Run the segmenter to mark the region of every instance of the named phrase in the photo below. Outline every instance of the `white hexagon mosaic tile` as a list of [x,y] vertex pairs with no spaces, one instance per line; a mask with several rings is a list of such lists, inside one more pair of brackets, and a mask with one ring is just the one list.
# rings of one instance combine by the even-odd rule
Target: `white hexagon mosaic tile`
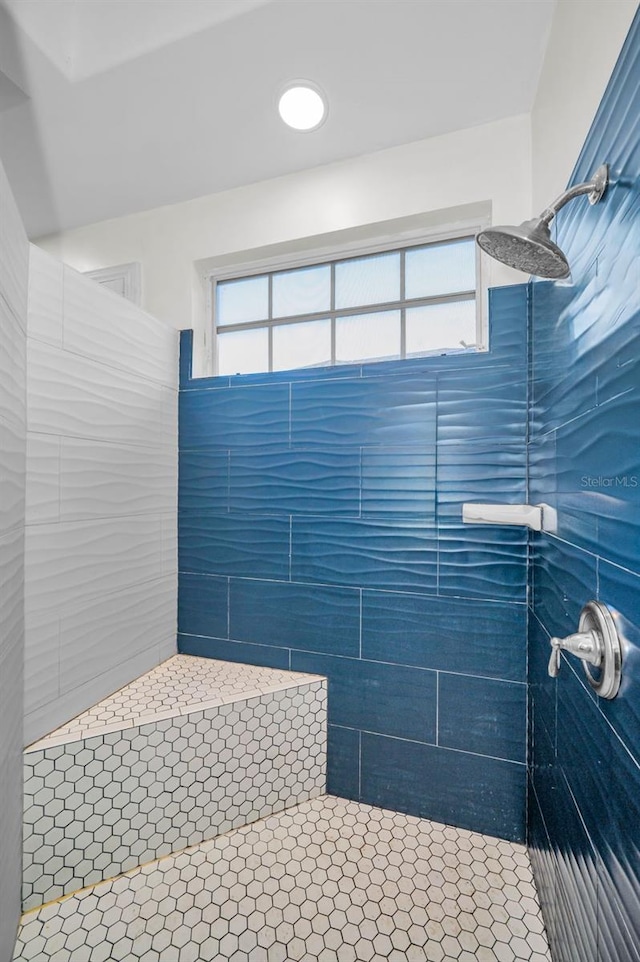
[[57,729],[30,747],[27,752],[106,732],[117,731],[149,721],[172,717],[232,702],[255,695],[280,690],[319,677],[305,673],[234,663],[188,655],[175,655]]
[[106,962],[112,960],[150,962],[470,962],[549,962],[548,948],[527,854],[522,846],[475,833],[325,795],[172,856],[156,861],[29,913],[23,920],[13,962]]
[[[24,755],[25,793],[23,859],[23,908],[27,910],[158,857],[176,851],[321,794],[325,789],[326,753],[326,681],[315,676],[280,672],[262,678],[263,686],[277,689],[244,700],[238,693],[239,666],[229,666],[226,691],[217,690],[217,698],[236,699],[198,711],[181,699],[180,708],[184,713],[132,727],[57,744],[37,743],[45,746]],[[189,697],[202,701],[201,679],[195,678]],[[184,677],[170,682],[184,694]],[[249,687],[256,691],[257,679],[252,676]],[[229,678],[235,673],[235,691]]]

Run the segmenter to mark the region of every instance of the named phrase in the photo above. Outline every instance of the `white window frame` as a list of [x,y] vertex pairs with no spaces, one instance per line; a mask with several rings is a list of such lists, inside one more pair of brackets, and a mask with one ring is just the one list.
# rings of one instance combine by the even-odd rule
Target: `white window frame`
[[[206,286],[206,313],[208,321],[205,331],[205,368],[208,376],[217,376],[216,343],[217,339],[215,310],[217,282],[240,279],[304,267],[316,266],[344,259],[396,251],[474,236],[488,224],[483,220],[459,225],[452,229],[422,230],[408,232],[397,235],[384,235],[363,244],[362,241],[346,241],[335,245],[275,256],[244,260],[239,259],[235,264],[209,270],[204,275]],[[476,270],[476,339],[475,352],[485,352],[489,350],[488,325],[487,291],[483,276],[481,252],[476,244],[475,256]],[[377,361],[357,361],[352,363],[380,363]],[[366,310],[367,305],[362,305],[362,311]]]

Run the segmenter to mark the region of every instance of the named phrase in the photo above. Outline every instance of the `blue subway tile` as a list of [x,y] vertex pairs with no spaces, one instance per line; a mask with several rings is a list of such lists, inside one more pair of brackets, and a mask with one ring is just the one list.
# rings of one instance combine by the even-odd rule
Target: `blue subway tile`
[[437,546],[434,526],[422,522],[410,520],[347,520],[299,517],[292,520],[292,556],[291,560],[292,580],[322,583],[435,592],[437,581]]
[[189,329],[180,331],[180,341],[179,350],[180,354],[179,369],[179,377],[180,389],[186,388],[191,380],[192,370],[193,330]]
[[600,709],[626,746],[628,750],[640,766],[640,700],[638,696],[640,681],[640,576],[612,565],[600,559],[598,564],[599,580],[599,600],[605,603],[612,611],[623,648],[623,671],[620,691],[614,700],[600,700],[599,705]]
[[236,449],[231,454],[230,481],[230,510],[237,512],[254,512],[260,514],[324,514],[357,517],[360,512],[360,449],[339,451],[314,448],[307,450],[272,447],[254,450]]
[[550,652],[549,635],[533,612],[530,610],[528,625],[528,691],[532,709],[530,734],[533,738],[538,731],[543,731],[555,754],[556,736],[556,715],[557,679],[549,677],[548,670]]
[[193,378],[184,385],[180,387],[180,392],[196,392],[215,391],[230,388],[230,378],[227,376],[220,376],[216,375],[212,376]]
[[506,441],[522,441],[525,429],[527,392],[525,368],[507,372],[495,369],[472,375],[463,373],[439,374],[437,381],[437,429],[439,441],[501,440]]
[[433,522],[435,514],[435,448],[382,446],[364,448],[362,452],[362,517],[414,517]]
[[462,675],[442,673],[439,677],[438,702],[438,745],[515,761],[526,762],[526,687],[522,684]]
[[411,594],[372,591],[366,590],[363,594],[362,633],[362,653],[364,658],[420,667],[496,677],[517,681],[525,681],[526,659],[526,607],[522,605],[462,599],[451,599]]
[[228,579],[209,575],[181,573],[179,579],[178,606],[178,631],[185,634],[200,635],[223,638],[228,636]]
[[526,363],[529,310],[529,285],[525,283],[489,289],[489,344],[491,361],[498,359],[504,360],[513,368]]
[[334,725],[329,725],[327,731],[328,740],[327,749],[327,792],[340,797],[355,800],[359,800],[360,764],[360,732],[352,729],[341,728]]
[[528,802],[527,847],[535,880],[536,880],[539,900],[548,938],[555,958],[559,958],[557,931],[559,927],[562,932],[563,925],[558,926],[556,891],[556,872],[555,859],[546,827],[541,805],[534,788],[530,782],[529,787]]
[[329,677],[328,707],[330,724],[393,735],[422,742],[434,742],[436,727],[436,676],[433,672],[351,659],[296,652],[292,652],[291,668],[295,670],[321,674]]
[[637,832],[632,828],[640,823],[640,768],[611,728],[603,721],[599,707],[584,686],[580,665],[575,671],[564,665],[558,683],[558,763],[578,804],[582,821],[599,858],[598,871],[599,904],[615,905],[625,927],[631,934],[631,945],[640,946],[640,850]]
[[[580,812],[561,772],[556,774],[554,799],[555,808],[548,821],[553,840],[552,847],[555,862],[556,942],[568,958],[585,959],[598,958],[598,879],[597,874],[598,856],[584,827]],[[562,922],[568,916],[572,917],[573,923],[570,932]]]
[[634,443],[635,424],[640,403],[640,392],[631,391],[604,404],[587,410],[531,446],[531,482],[532,500],[541,500],[552,505],[557,511],[557,536],[595,554],[603,554],[616,563],[632,568],[640,559],[640,524],[638,520],[640,501],[640,464]]
[[519,441],[505,442],[494,440],[438,442],[437,495],[439,521],[460,520],[462,513],[462,505],[466,502],[524,503],[526,499],[526,446],[523,437]]
[[285,384],[267,384],[249,387],[232,387],[214,390],[185,391],[180,393],[179,418],[179,435],[181,449],[214,445],[225,449],[237,447],[264,448],[269,445],[286,445],[289,439],[289,386]]
[[224,639],[178,634],[178,651],[182,653],[237,663],[289,670],[289,653],[288,649],[261,646],[234,642]]
[[200,511],[226,512],[229,508],[229,452],[208,446],[184,451],[180,454],[179,470],[179,510],[189,509]]
[[333,586],[232,579],[230,589],[230,636],[238,640],[331,654],[358,656],[360,640],[360,590]]
[[626,300],[622,296],[617,307],[614,330],[609,332],[609,341],[610,349],[598,362],[597,401],[599,406],[638,389],[637,360],[640,355],[640,307],[635,296],[635,290],[629,289],[636,284],[636,280],[626,275],[625,280],[629,296]]
[[640,390],[631,391],[600,406],[557,431],[558,512],[561,518],[564,499],[571,501],[588,524],[587,539],[583,546],[605,556],[611,561],[629,568],[640,567],[640,467],[638,417],[640,406]]
[[526,530],[507,526],[489,525],[466,525],[453,523],[438,526],[438,593],[442,595],[491,599],[521,603],[526,600],[526,585],[527,537]]
[[539,702],[537,692],[529,696],[529,700],[533,703],[531,707],[531,747],[529,759],[529,773],[533,789],[543,807],[546,814],[544,818],[547,830],[552,827],[553,818],[557,811],[555,799],[558,793],[557,781],[560,774],[555,766],[556,754],[556,743],[555,732],[550,734],[546,726],[547,719],[544,715],[545,706],[543,699]]
[[[597,385],[596,375],[587,357],[589,338],[578,336],[570,317],[572,301],[576,299],[576,286],[538,282],[532,285],[532,313],[533,341],[530,420],[534,439],[579,415],[584,409],[595,406]],[[571,377],[566,375],[571,369]]]
[[537,439],[530,442],[527,447],[529,480],[529,501],[533,504],[543,503],[557,509],[556,445],[556,435],[554,430]]
[[525,836],[525,766],[513,762],[493,759],[363,732],[361,751],[361,800],[370,804],[395,810],[516,841],[523,841]]
[[392,375],[386,377],[365,377],[350,379],[292,384],[291,431],[291,444],[306,447],[312,444],[322,446],[418,443],[429,444],[435,440],[435,382],[422,376]]
[[269,579],[288,580],[289,571],[290,526],[287,518],[223,514],[207,514],[194,511],[184,511],[179,516],[179,570],[189,572]]
[[[613,701],[598,700],[586,684],[582,667],[575,658],[565,657],[557,681],[542,681],[549,640],[534,617],[530,634],[530,688],[533,707],[534,794],[541,807],[533,810],[536,845],[533,861],[554,956],[561,962],[586,959],[602,962],[640,961],[640,864],[637,826],[640,821],[639,729],[636,690],[639,611],[639,497],[640,489],[638,360],[640,356],[637,223],[640,210],[640,143],[633,119],[640,109],[640,14],[636,17],[571,179],[571,185],[587,180],[606,157],[611,179],[601,202],[593,207],[582,204],[567,205],[555,220],[556,235],[571,264],[572,276],[565,284],[533,284],[531,409],[531,494],[558,509],[558,537],[568,545],[536,535],[533,555],[535,609],[550,631],[560,634],[575,630],[579,608],[594,595],[611,607],[625,640],[622,689]],[[556,752],[539,750],[549,731],[556,742]],[[549,835],[546,849],[541,824]]]
[[230,385],[234,387],[254,385],[304,381],[332,380],[346,378],[361,377],[363,364],[355,363],[356,364],[306,368],[269,372],[258,372],[250,374],[237,374],[230,377]]
[[536,615],[551,635],[563,636],[576,631],[580,612],[586,602],[597,597],[597,561],[594,556],[573,545],[546,534],[539,534],[532,541],[533,579],[533,604]]

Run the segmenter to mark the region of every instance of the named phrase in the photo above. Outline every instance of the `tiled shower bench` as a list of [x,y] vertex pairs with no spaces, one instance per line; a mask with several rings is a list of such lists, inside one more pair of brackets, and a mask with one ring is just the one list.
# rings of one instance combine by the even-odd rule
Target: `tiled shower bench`
[[231,663],[178,654],[26,749],[23,762],[25,783],[23,901],[24,911],[169,853],[175,852],[324,793],[326,766],[326,680],[319,676]]

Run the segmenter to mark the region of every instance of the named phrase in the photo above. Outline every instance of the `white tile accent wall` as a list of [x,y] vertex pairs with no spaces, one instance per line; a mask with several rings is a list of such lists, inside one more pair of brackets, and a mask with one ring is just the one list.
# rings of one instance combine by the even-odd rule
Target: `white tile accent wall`
[[25,911],[163,855],[217,836],[325,792],[326,752],[326,680],[318,676],[177,655],[25,751],[24,856],[23,895]]
[[[145,379],[29,337],[28,342],[28,432],[132,444],[141,448],[171,446],[169,431],[172,424],[171,415],[176,396],[176,388]],[[86,284],[94,284],[98,296],[118,298],[87,279]],[[159,330],[177,344],[177,332],[160,326]]]
[[20,914],[22,789],[24,615],[23,606],[25,443],[25,369],[28,242],[4,171],[0,164],[0,959],[11,959]]
[[176,589],[177,417],[178,333],[122,298],[63,265],[37,247],[30,246],[27,361],[27,445],[25,599],[26,634],[25,691],[25,743],[36,740],[175,652]]

